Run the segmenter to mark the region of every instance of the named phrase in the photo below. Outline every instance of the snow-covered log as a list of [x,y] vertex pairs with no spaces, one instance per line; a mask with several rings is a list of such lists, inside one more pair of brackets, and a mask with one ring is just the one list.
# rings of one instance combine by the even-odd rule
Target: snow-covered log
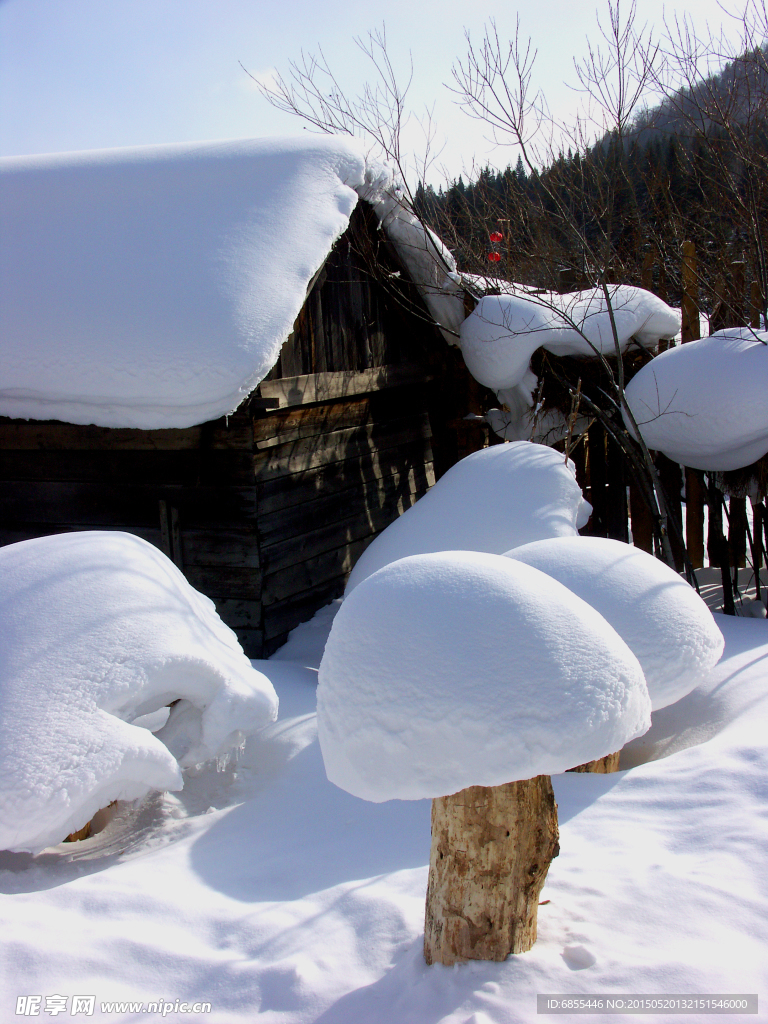
[[251,666],[231,630],[221,622],[211,601],[190,586],[176,567],[154,547],[134,536],[121,533],[78,532],[25,541],[0,548],[0,814],[0,849],[36,852],[67,837],[113,800],[132,800],[152,790],[179,790],[183,784],[181,768],[226,755],[277,716],[277,697],[269,680]]
[[[425,945],[426,962],[452,963],[462,959],[504,959],[510,952],[523,952],[535,941],[538,894],[558,842],[550,784],[537,779],[614,751],[650,725],[650,702],[641,667],[629,648],[601,615],[557,581],[523,563],[488,553],[448,551],[402,558],[363,580],[345,599],[335,619],[319,671],[318,732],[328,778],[342,788],[367,800],[442,798],[435,806]],[[503,787],[503,793],[487,793],[486,787]]]

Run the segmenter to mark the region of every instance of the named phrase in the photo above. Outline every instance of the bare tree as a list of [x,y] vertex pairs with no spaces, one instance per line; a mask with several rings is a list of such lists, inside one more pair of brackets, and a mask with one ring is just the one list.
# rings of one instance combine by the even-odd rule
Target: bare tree
[[[579,90],[585,102],[585,111],[571,127],[554,122],[540,93],[530,92],[535,55],[530,41],[522,42],[518,24],[514,39],[502,44],[495,22],[491,21],[479,46],[475,46],[467,33],[467,57],[454,63],[452,90],[463,110],[487,124],[495,142],[518,149],[530,176],[534,176],[545,202],[546,213],[557,226],[562,240],[560,260],[569,249],[572,269],[579,272],[587,285],[602,291],[614,338],[614,361],[591,343],[579,322],[561,311],[564,322],[583,337],[600,363],[608,382],[608,391],[599,398],[579,391],[579,399],[619,446],[640,480],[653,516],[662,553],[671,566],[675,563],[668,533],[681,530],[670,515],[670,507],[656,467],[625,397],[625,374],[620,341],[615,322],[611,284],[617,271],[614,224],[617,190],[624,189],[637,206],[632,186],[623,170],[622,161],[607,167],[604,161],[581,161],[582,181],[571,179],[567,192],[554,177],[539,174],[540,168],[556,166],[565,141],[585,155],[596,131],[605,145],[622,152],[629,126],[659,76],[662,53],[645,26],[638,26],[636,4],[632,2],[625,17],[619,1],[609,3],[607,23],[599,23],[600,41],[589,44],[586,58],[575,66]],[[567,384],[571,396],[577,395],[576,381]],[[532,299],[553,308],[546,296]],[[622,420],[631,427],[625,431]]]
[[[290,62],[287,77],[279,73],[269,82],[259,80],[243,68],[253,80],[262,96],[275,108],[295,115],[320,132],[330,134],[346,134],[360,138],[370,146],[375,156],[395,166],[407,198],[412,201],[409,183],[416,176],[418,180],[426,180],[429,171],[440,155],[435,149],[435,133],[432,110],[428,109],[418,118],[408,103],[413,77],[413,61],[409,54],[409,68],[403,81],[399,78],[388,48],[386,29],[383,25],[363,38],[355,37],[354,43],[367,59],[372,75],[355,96],[346,93],[321,49],[315,54],[302,52],[298,60]],[[404,142],[406,127],[417,122],[424,138],[420,152],[405,149]]]

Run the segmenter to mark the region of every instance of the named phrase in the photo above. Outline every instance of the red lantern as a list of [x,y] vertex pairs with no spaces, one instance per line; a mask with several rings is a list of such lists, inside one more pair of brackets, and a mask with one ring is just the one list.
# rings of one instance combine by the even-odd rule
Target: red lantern
[[501,255],[497,252],[493,251],[488,254],[488,260],[491,262],[499,262],[501,259]]
[[503,235],[500,231],[495,231],[490,234],[490,241],[495,243],[499,242],[503,240]]

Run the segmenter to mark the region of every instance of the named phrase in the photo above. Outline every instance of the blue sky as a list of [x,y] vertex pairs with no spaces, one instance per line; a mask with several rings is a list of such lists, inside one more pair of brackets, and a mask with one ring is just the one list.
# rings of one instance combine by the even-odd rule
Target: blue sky
[[[480,128],[458,110],[442,84],[449,81],[453,60],[465,54],[464,27],[479,41],[486,19],[494,16],[505,39],[514,33],[515,10],[512,5],[482,0],[389,0],[385,3],[295,0],[285,3],[260,0],[0,0],[0,156],[180,141],[300,133],[300,121],[269,108],[238,63],[257,75],[287,70],[289,60],[320,46],[345,87],[354,92],[369,71],[353,40],[386,23],[390,54],[405,77],[411,52],[414,68],[412,103],[418,112],[434,104],[436,126],[446,145],[439,163],[451,177],[470,167],[473,161],[503,166],[517,154],[492,149]],[[573,57],[583,55],[587,33],[596,38],[595,4],[541,0],[519,9],[521,30],[539,50],[534,81],[547,93],[552,108],[565,117],[578,99],[562,85],[565,78],[572,79]],[[725,18],[715,0],[680,1],[674,11],[696,10],[697,21],[719,24]],[[663,12],[662,0],[639,0],[641,19],[660,24]],[[414,129],[412,144],[418,147],[420,136]]]

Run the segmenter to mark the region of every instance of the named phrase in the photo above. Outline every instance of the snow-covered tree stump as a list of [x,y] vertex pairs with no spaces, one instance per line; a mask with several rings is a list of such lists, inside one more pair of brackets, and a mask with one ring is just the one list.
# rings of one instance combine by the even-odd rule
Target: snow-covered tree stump
[[90,837],[91,833],[92,822],[88,821],[82,828],[71,833],[62,841],[67,842],[75,842],[84,840]]
[[536,941],[539,897],[550,863],[559,852],[557,811],[549,775],[493,787],[473,786],[452,795],[432,800],[432,840],[426,908],[424,953],[427,963],[451,964],[472,959],[503,961],[509,954],[528,951]]
[[599,773],[604,774],[616,772],[619,770],[620,751],[618,751],[567,770],[571,772]]

